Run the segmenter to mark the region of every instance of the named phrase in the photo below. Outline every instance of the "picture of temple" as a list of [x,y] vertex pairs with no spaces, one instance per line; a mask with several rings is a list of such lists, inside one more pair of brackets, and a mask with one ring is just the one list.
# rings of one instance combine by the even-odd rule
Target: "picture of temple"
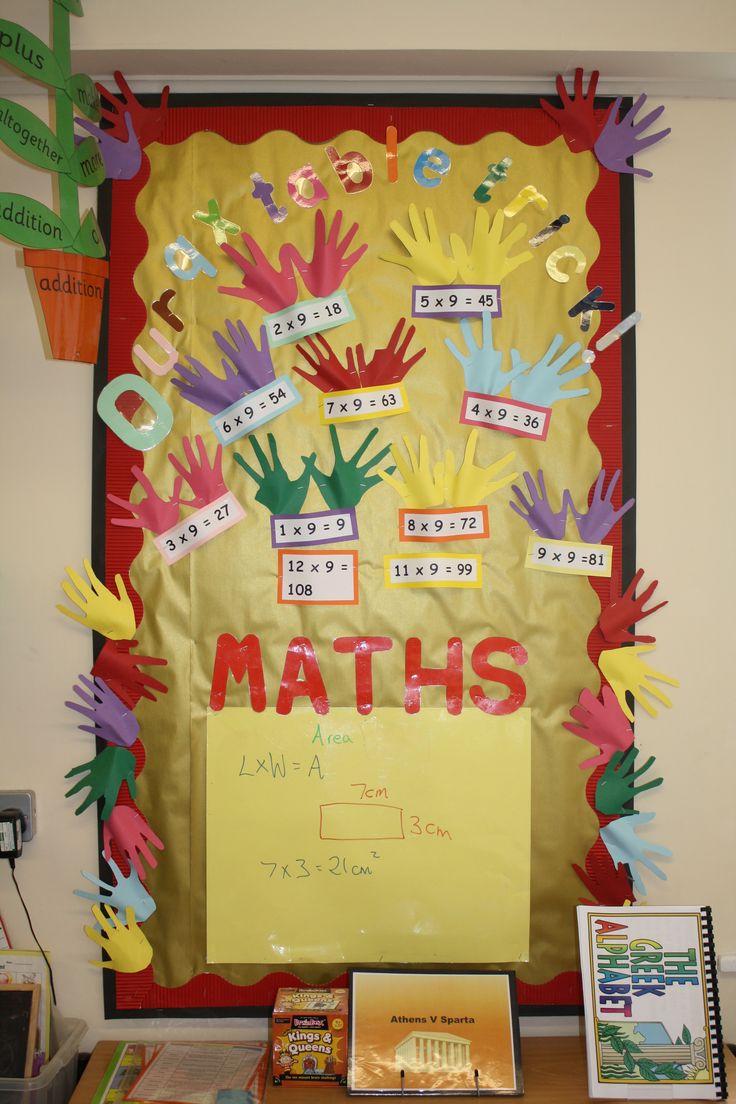
[[426,1031],[412,1031],[402,1039],[395,1049],[396,1068],[419,1073],[450,1070],[454,1071],[471,1068],[470,1051],[470,1040],[451,1033]]

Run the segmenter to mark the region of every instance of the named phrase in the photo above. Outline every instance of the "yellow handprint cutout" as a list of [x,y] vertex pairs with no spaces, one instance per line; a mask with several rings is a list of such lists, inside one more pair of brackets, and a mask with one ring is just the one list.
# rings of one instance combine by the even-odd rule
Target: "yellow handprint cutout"
[[445,464],[445,498],[449,506],[474,506],[518,477],[518,473],[514,472],[495,478],[497,474],[514,460],[515,452],[508,453],[498,461],[486,467],[477,466],[474,460],[479,431],[474,429],[469,435],[462,464],[456,473],[453,453],[447,450]]
[[457,262],[450,257],[446,256],[440,241],[434,214],[431,208],[425,208],[426,231],[423,226],[416,204],[409,204],[409,219],[414,237],[396,220],[390,222],[390,229],[399,240],[406,250],[408,255],[381,256],[381,259],[409,268],[420,283],[445,285],[453,282],[457,274]]
[[470,254],[458,234],[450,234],[452,254],[456,262],[461,281],[465,283],[500,284],[505,277],[521,265],[532,259],[533,254],[529,249],[510,258],[509,253],[515,244],[526,235],[527,227],[522,223],[516,226],[505,239],[501,239],[504,222],[504,213],[500,209],[495,215],[491,225],[488,210],[482,207],[477,210]]
[[84,559],[83,563],[89,582],[85,581],[73,568],[66,566],[66,571],[73,586],[65,580],[60,583],[65,595],[82,611],[80,615],[59,604],[56,608],[66,616],[90,629],[100,633],[111,640],[128,640],[134,638],[136,625],[134,610],[121,575],[117,574],[115,578],[117,597],[97,578],[89,561]]
[[653,685],[650,680],[654,679],[675,687],[680,685],[679,681],[653,669],[639,657],[640,653],[647,653],[654,650],[654,646],[637,645],[603,651],[599,658],[599,667],[602,673],[611,686],[625,715],[631,721],[635,720],[626,700],[627,691],[631,693],[637,702],[653,717],[657,716],[657,711],[645,695],[645,691],[666,706],[671,707],[671,700],[657,687]]
[[127,907],[125,911],[125,924],[123,924],[117,914],[108,906],[93,905],[91,910],[102,932],[90,926],[84,926],[85,934],[106,952],[110,961],[90,960],[90,964],[102,968],[107,968],[126,973],[136,973],[148,966],[152,960],[153,952],[151,945],[136,923],[134,907]]
[[391,453],[404,482],[383,471],[376,473],[402,497],[407,507],[414,508],[423,508],[440,505],[444,502],[445,464],[441,461],[430,466],[428,442],[426,436],[422,435],[419,441],[419,459],[415,453],[412,445],[407,437],[402,438],[410,460],[408,464],[396,445],[391,445]]

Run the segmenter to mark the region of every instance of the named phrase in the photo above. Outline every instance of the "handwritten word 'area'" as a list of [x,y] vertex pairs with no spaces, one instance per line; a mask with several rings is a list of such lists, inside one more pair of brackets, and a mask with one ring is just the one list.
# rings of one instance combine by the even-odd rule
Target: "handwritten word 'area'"
[[[256,712],[263,712],[268,705],[260,638],[252,633],[239,640],[227,632],[218,637],[214,661],[209,705],[214,712],[225,707],[231,676],[237,685],[247,680],[250,707]],[[488,637],[473,647],[470,663],[476,676],[507,688],[507,696],[500,698],[490,697],[480,685],[469,685],[468,692],[472,705],[486,713],[499,716],[512,714],[524,705],[527,687],[517,670],[496,666],[489,661],[493,655],[506,656],[518,667],[527,664],[528,653],[521,643],[506,637]],[[421,707],[421,695],[423,687],[444,687],[447,713],[458,716],[462,711],[464,692],[463,641],[454,637],[447,642],[446,666],[432,667],[422,665],[422,640],[413,636],[405,641],[403,709],[410,714],[418,713]],[[276,713],[285,715],[291,712],[295,699],[306,697],[317,715],[329,714],[330,699],[314,645],[306,636],[291,639],[286,649],[282,675],[276,696]],[[389,637],[337,637],[332,645],[336,653],[354,657],[355,709],[364,716],[373,710],[373,656],[377,653],[392,651],[394,641]],[[342,695],[347,680],[341,676],[339,686]]]

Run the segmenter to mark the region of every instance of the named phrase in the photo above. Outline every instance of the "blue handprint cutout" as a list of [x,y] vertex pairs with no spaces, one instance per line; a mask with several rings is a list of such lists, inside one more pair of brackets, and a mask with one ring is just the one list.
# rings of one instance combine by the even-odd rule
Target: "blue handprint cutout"
[[670,850],[658,844],[644,842],[636,834],[637,827],[649,823],[654,817],[655,813],[635,813],[629,816],[621,818],[600,829],[600,835],[615,865],[624,862],[629,868],[635,889],[642,896],[646,894],[646,887],[636,867],[636,863],[648,869],[660,879],[666,880],[667,876],[645,853],[650,852],[667,857],[673,855]]
[[544,356],[531,367],[522,361],[516,350],[512,350],[513,380],[511,387],[512,397],[516,400],[548,408],[560,400],[581,397],[589,394],[589,388],[566,389],[570,382],[588,373],[590,369],[589,363],[582,363],[563,372],[564,367],[582,350],[579,342],[572,343],[557,357],[557,353],[563,342],[563,335],[557,334],[552,340]]
[[463,354],[449,337],[445,339],[445,344],[463,369],[466,390],[487,395],[498,395],[522,372],[529,367],[519,359],[516,350],[512,350],[512,367],[508,372],[502,369],[503,354],[495,349],[493,343],[491,313],[485,310],[482,314],[482,338],[480,346],[477,342],[468,319],[461,319],[460,327],[468,352]]
[[103,903],[123,914],[128,907],[134,909],[136,923],[141,923],[148,919],[156,909],[156,904],[141,882],[136,870],[131,866],[129,876],[123,874],[113,858],[107,860],[116,884],[108,884],[86,871],[81,871],[82,875],[91,883],[106,892],[97,894],[81,890],[74,890],[74,894],[90,901]]

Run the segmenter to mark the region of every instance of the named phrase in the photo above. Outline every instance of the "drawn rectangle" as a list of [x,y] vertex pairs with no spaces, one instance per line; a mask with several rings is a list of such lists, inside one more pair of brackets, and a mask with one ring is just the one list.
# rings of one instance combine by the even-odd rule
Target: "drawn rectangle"
[[320,839],[355,840],[404,839],[403,812],[400,807],[380,804],[364,804],[352,802],[337,802],[320,805]]

